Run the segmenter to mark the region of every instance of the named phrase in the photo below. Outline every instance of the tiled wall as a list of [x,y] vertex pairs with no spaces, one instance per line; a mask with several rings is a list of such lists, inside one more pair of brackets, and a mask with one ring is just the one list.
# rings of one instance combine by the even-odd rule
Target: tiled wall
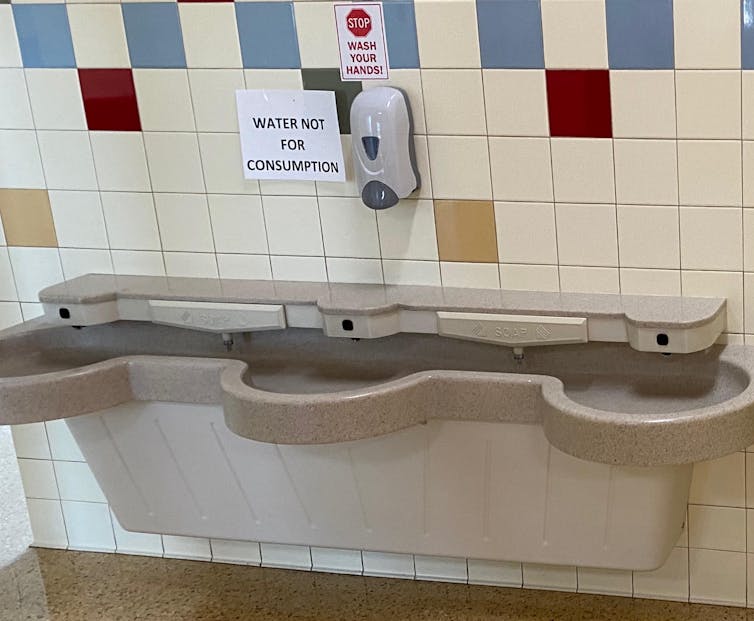
[[[392,82],[408,91],[416,124],[416,145],[424,185],[414,198],[379,214],[360,205],[353,183],[249,182],[242,178],[233,91],[245,87],[335,89],[345,148],[349,145],[347,108],[354,95],[376,83],[339,82],[332,2],[0,2],[0,326],[37,314],[37,291],[46,284],[87,272],[100,272],[428,284],[554,290],[725,295],[729,301],[729,340],[754,342],[754,8],[749,0],[387,0],[384,6]],[[663,570],[647,574],[552,568],[264,546],[255,545],[129,534],[119,529],[63,423],[16,428],[15,436],[38,544],[391,574],[743,604],[754,604],[754,530],[754,472],[747,474],[749,454],[739,453],[697,468],[689,513],[689,528]]]

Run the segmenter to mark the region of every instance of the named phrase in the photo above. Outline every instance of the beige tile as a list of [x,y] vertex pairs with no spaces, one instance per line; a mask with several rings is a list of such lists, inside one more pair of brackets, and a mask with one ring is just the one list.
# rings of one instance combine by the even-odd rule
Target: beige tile
[[740,67],[741,57],[740,34],[740,0],[677,0],[674,4],[674,23],[675,63],[677,69],[724,68],[736,69]]
[[725,270],[741,270],[743,266],[742,237],[741,224],[742,214],[740,208],[680,207],[681,266],[686,269]]
[[724,206],[740,206],[742,198],[741,141],[705,140],[683,140],[678,143],[679,198],[681,205]]
[[742,71],[742,135],[743,139],[754,139],[754,71]]
[[555,200],[565,202],[583,202],[594,203],[615,201],[615,194],[612,140],[602,139],[586,139],[558,138],[551,141],[553,175]]
[[503,264],[499,265],[501,289],[537,291],[558,292],[560,287],[558,268],[556,265]]
[[48,194],[46,190],[30,190],[0,189],[0,212],[7,245],[14,246],[54,247],[58,246]]
[[489,138],[489,144],[493,191],[493,195],[496,200],[513,201],[552,201],[553,197],[550,141],[546,138]]
[[610,78],[613,133],[615,138],[674,138],[676,134],[676,117],[674,71],[623,70],[611,72]]
[[700,504],[717,506],[740,507],[745,507],[745,458],[744,453],[736,453],[720,458],[695,464],[689,498],[690,504]]
[[558,253],[560,265],[567,265],[609,267],[618,266],[618,244],[616,234],[616,211],[614,205],[602,204],[556,204],[556,211]]
[[605,6],[603,0],[571,0],[567,2],[560,0],[542,0],[542,24],[544,39],[544,48],[545,64],[547,68],[607,68],[608,64]]
[[652,205],[676,205],[678,201],[677,157],[675,141],[665,140],[614,140],[616,198],[618,203]]
[[619,273],[618,268],[600,267],[561,266],[559,271],[561,291],[566,292],[591,293],[607,293],[616,294],[620,292]]
[[488,134],[492,135],[505,136],[549,136],[549,131],[545,77],[545,72],[541,70],[528,70],[484,69],[483,74]]
[[740,606],[746,605],[746,553],[713,550],[689,549],[689,567],[690,601],[694,602]]
[[711,271],[702,271],[682,270],[682,279],[683,295],[692,296],[704,296],[723,297],[727,299],[727,332],[743,333],[744,324],[743,315],[743,274],[739,272]]
[[546,264],[550,265],[558,263],[554,208],[552,203],[495,202],[495,218],[497,233],[499,260],[504,263],[535,264]]
[[488,141],[486,137],[459,136],[428,136],[429,157],[434,197],[441,199],[455,199],[488,200],[492,198],[489,160]]
[[421,74],[426,118],[427,133],[446,135],[486,135],[485,109],[481,69],[455,70],[443,69],[445,70],[423,70]]
[[442,286],[449,287],[492,288],[497,290],[500,286],[499,274],[497,264],[489,263],[440,262],[441,272]]
[[745,508],[721,507],[698,505],[689,505],[689,515],[688,519],[689,529],[689,547],[740,552],[746,552],[747,542],[747,517]]
[[417,35],[420,60],[422,68],[477,68],[481,66],[475,1],[471,0],[462,0],[451,2],[432,0],[418,0],[415,5]]
[[589,593],[615,595],[631,597],[633,593],[632,573],[630,571],[586,568],[578,568],[578,591],[581,593]]
[[655,268],[678,269],[680,265],[679,234],[679,220],[678,207],[634,206],[618,205],[618,236],[621,267]]
[[739,71],[676,71],[677,128],[679,138],[736,139],[741,138],[741,76]]
[[681,295],[681,274],[680,270],[620,268],[620,277],[621,293],[629,295]]
[[643,572],[634,572],[634,596],[661,599],[687,601],[689,596],[688,559],[688,550],[684,548],[674,548],[663,565],[656,570]]
[[498,256],[493,203],[489,201],[443,201],[439,200],[434,202],[439,255],[441,261],[454,261],[479,263],[486,262],[498,263]]

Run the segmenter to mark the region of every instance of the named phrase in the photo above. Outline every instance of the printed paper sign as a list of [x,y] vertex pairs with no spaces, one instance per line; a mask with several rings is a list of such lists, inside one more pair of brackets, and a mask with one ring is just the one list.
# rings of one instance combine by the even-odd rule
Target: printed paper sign
[[342,80],[372,80],[388,78],[388,60],[383,19],[382,4],[378,2],[362,4],[335,4],[335,13],[340,53],[340,71]]
[[237,90],[236,95],[244,173],[246,179],[345,181],[345,172],[335,97],[333,91],[264,90]]

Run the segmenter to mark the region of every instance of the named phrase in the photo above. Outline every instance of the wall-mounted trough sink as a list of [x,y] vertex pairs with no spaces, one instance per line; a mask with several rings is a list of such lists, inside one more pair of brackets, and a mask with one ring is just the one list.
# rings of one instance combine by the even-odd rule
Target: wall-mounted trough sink
[[675,543],[683,523],[692,463],[743,449],[754,442],[754,360],[748,347],[712,344],[725,325],[723,300],[517,294],[448,290],[155,279],[85,277],[43,292],[47,318],[7,332],[0,340],[0,423],[21,423],[65,417],[123,526],[132,530],[376,550],[641,569],[659,566]]

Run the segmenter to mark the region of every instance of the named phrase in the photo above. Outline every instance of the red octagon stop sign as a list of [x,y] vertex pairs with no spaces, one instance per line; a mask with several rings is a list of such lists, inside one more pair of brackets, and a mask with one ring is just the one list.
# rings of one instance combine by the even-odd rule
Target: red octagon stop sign
[[346,25],[348,30],[356,37],[365,37],[371,32],[372,26],[372,21],[369,15],[365,10],[358,8],[349,12],[346,17]]

